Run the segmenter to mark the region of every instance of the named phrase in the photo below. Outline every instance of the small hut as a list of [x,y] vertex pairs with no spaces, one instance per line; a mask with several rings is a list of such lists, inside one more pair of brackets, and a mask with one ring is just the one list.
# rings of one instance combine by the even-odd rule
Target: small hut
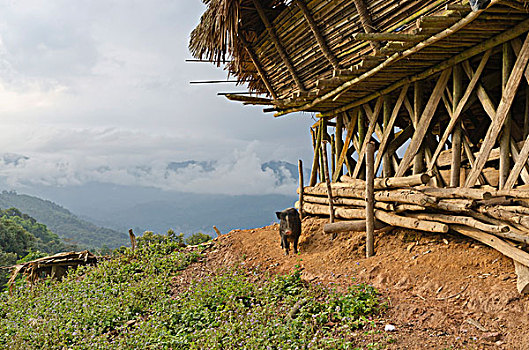
[[11,277],[8,283],[10,286],[10,292],[17,276],[21,274],[25,275],[28,282],[32,284],[37,280],[48,276],[60,280],[66,273],[69,268],[77,267],[81,265],[95,265],[97,262],[97,257],[86,249],[85,251],[75,252],[64,252],[16,265],[12,267],[12,272]]
[[[374,143],[376,150],[374,158],[375,218],[382,224],[443,233],[451,229],[490,245],[514,259],[518,270],[529,266],[529,254],[513,245],[529,244],[529,70],[529,2],[520,0],[463,1],[457,0],[388,0],[209,0],[201,21],[191,35],[190,50],[195,57],[223,66],[255,95],[227,94],[228,99],[248,104],[267,106],[263,110],[282,118],[293,112],[311,112],[319,120],[309,129],[315,151],[308,187],[299,186],[305,200],[298,205],[305,215],[331,215],[344,220],[365,219],[365,155],[368,144]],[[329,154],[331,169],[328,176],[332,186],[325,186],[324,156],[327,143],[331,145]]]

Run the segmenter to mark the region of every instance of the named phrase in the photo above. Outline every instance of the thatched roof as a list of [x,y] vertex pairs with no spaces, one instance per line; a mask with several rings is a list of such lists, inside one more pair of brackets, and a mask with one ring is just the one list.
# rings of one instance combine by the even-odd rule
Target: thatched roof
[[[391,1],[373,0],[301,0],[316,25],[316,29],[329,48],[330,55],[336,57],[338,68],[332,64],[317,39],[314,30],[297,0],[285,1],[259,1],[290,63],[280,55],[277,46],[258,13],[253,0],[207,0],[207,8],[200,23],[191,35],[190,50],[195,57],[212,61],[219,65],[227,61],[225,68],[241,82],[249,82],[249,90],[276,95],[268,103],[279,111],[304,110],[326,112],[341,109],[355,101],[366,98],[386,88],[396,81],[408,79],[437,65],[519,24],[528,18],[525,1],[493,2],[484,13],[473,13],[467,1],[453,0],[395,0]],[[366,23],[357,9],[358,2],[364,4],[370,17],[369,28],[376,34],[388,34],[388,40],[376,40],[381,46],[375,51],[371,40],[360,36],[366,33]],[[257,67],[244,47],[244,40],[248,43],[264,73],[260,74]],[[437,34],[464,22],[462,26],[439,39],[429,40]],[[334,93],[334,89],[361,76],[344,91]],[[405,54],[405,59],[397,58],[385,63],[392,55],[409,52],[413,50],[413,55]],[[391,35],[408,35],[407,39],[392,39]],[[417,46],[421,46],[417,51],[412,49]],[[258,104],[267,103],[259,99]],[[428,39],[428,45],[421,45]]]

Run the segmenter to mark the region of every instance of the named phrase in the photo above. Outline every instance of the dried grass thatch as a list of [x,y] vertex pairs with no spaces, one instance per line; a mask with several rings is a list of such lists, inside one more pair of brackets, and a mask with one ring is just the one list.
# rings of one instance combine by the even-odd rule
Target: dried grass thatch
[[[237,77],[240,83],[248,82],[251,90],[266,91],[264,85],[254,77],[256,71],[240,39],[240,35],[246,35],[248,41],[253,41],[257,35],[266,30],[255,10],[251,0],[203,0],[208,7],[202,16],[199,24],[191,33],[189,48],[192,55],[196,58],[211,61],[218,66],[225,63],[227,71]],[[265,0],[261,3],[272,21],[286,6],[284,0]]]

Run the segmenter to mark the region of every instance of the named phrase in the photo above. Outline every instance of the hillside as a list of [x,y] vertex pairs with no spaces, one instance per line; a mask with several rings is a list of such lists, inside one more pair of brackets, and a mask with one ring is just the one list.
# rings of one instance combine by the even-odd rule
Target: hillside
[[38,221],[46,225],[48,229],[55,233],[64,241],[86,247],[100,247],[104,245],[113,248],[128,244],[128,236],[124,233],[98,226],[85,220],[81,219],[73,214],[68,210],[50,201],[27,195],[17,193],[13,191],[3,191],[0,195],[0,208],[5,209],[14,207],[36,219]]

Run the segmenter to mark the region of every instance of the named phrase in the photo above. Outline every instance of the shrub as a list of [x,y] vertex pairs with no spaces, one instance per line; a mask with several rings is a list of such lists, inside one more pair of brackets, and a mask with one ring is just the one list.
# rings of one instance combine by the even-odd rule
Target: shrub
[[200,232],[196,233],[195,233],[185,239],[185,243],[188,245],[197,245],[211,240],[213,238],[212,237],[206,234],[204,234]]

